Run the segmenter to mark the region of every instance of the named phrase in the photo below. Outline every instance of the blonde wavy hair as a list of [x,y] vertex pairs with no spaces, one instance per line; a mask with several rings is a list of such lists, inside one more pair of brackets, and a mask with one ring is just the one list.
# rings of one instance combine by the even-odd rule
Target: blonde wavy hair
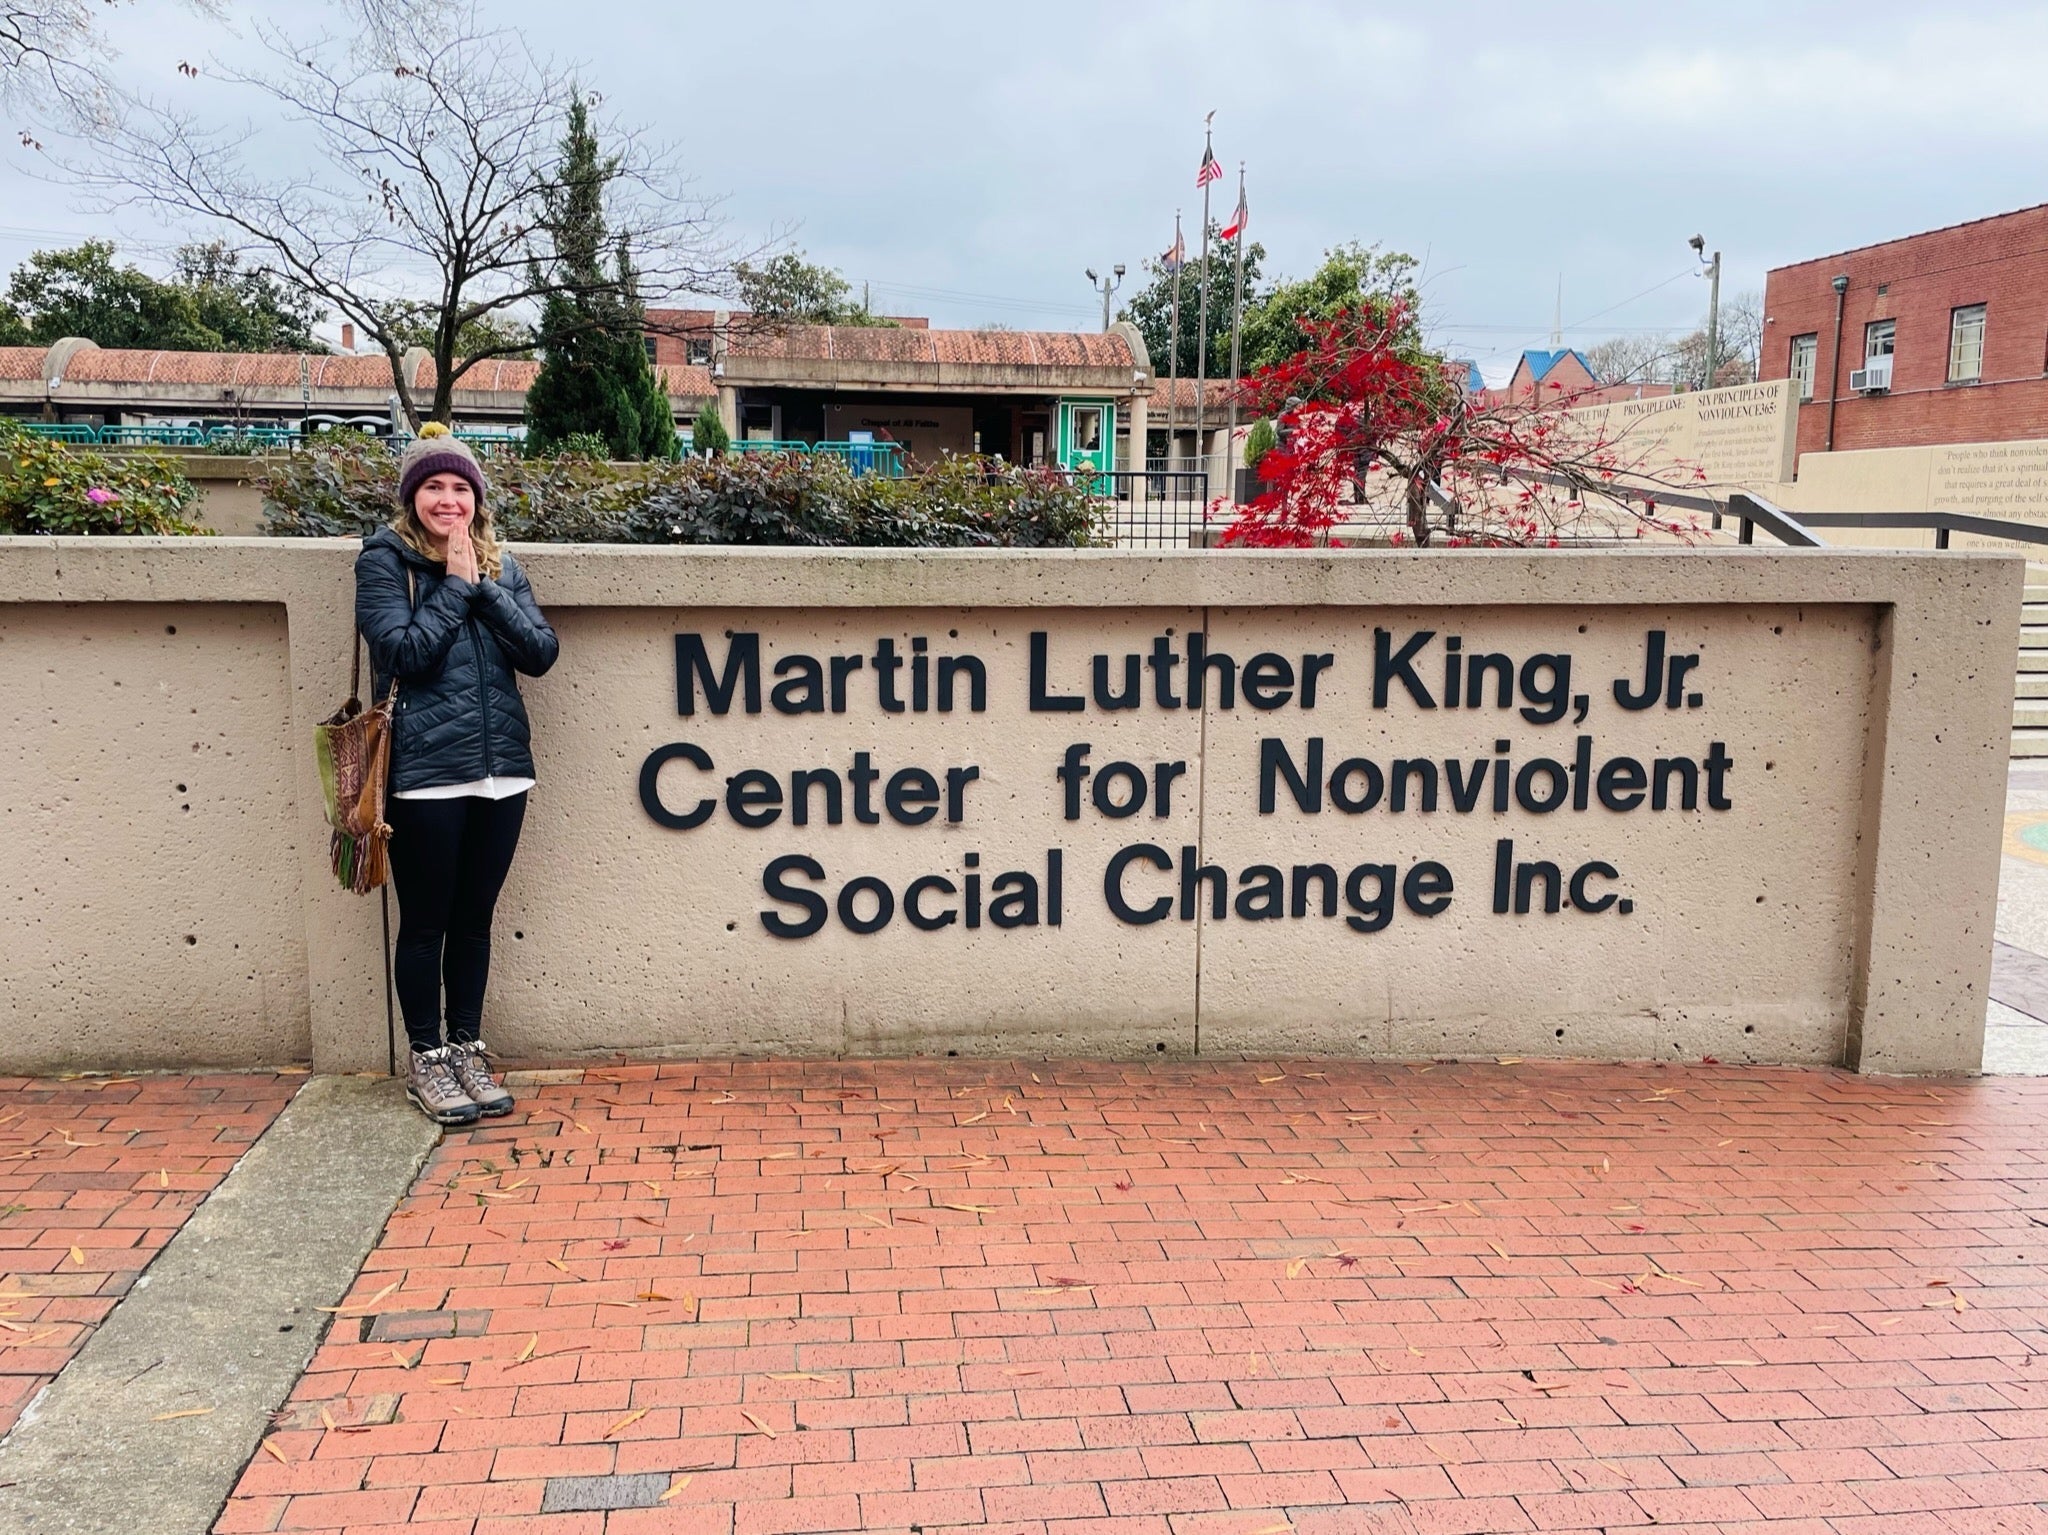
[[[479,499],[470,531],[480,571],[495,581],[502,573],[502,548],[488,504]],[[445,564],[445,550],[435,550],[412,505],[410,501],[399,509],[389,526],[407,546],[431,561]]]

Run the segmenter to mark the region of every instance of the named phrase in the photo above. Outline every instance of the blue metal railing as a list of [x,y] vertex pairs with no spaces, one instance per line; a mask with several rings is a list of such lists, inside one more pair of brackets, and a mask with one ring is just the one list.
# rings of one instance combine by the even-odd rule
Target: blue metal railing
[[856,475],[877,475],[888,478],[901,478],[905,473],[902,445],[895,443],[856,441],[751,440],[731,442],[730,451],[737,453],[795,453],[839,458]]

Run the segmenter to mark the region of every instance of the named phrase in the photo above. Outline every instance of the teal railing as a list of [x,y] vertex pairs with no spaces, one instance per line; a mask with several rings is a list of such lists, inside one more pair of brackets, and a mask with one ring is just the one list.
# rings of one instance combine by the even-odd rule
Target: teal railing
[[901,478],[905,472],[901,445],[896,443],[849,441],[751,440],[731,442],[730,450],[737,453],[796,453],[839,458],[857,475],[877,475],[888,478]]
[[89,425],[47,423],[34,421],[16,422],[27,434],[61,442],[91,444],[98,442],[97,430]]

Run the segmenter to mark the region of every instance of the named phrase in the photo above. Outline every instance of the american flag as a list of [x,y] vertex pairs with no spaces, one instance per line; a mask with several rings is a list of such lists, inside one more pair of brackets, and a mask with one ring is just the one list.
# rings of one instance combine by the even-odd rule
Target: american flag
[[1205,146],[1204,155],[1197,174],[1195,185],[1199,188],[1223,177],[1223,171],[1213,154],[1213,148]]

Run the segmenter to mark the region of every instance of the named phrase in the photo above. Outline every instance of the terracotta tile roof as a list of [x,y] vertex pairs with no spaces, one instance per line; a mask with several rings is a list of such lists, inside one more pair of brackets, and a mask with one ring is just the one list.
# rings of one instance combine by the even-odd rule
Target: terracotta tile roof
[[791,326],[772,330],[735,329],[730,348],[734,355],[771,359],[910,364],[991,365],[1084,368],[1131,368],[1135,360],[1125,339],[1113,333],[1087,333],[951,330],[874,327]]
[[674,398],[714,398],[717,391],[707,368],[674,364],[661,364],[655,370],[667,393]]
[[[1150,404],[1152,409],[1159,410],[1167,408],[1193,410],[1195,405],[1197,380],[1190,378],[1173,379],[1166,377],[1155,378]],[[1207,407],[1228,407],[1230,384],[1228,380],[1209,379],[1202,395]]]
[[40,347],[0,347],[0,381],[26,381],[41,379],[43,362],[48,349]]
[[[258,388],[295,388],[300,382],[300,354],[266,353],[249,354],[88,348],[76,352],[63,369],[66,380],[79,383],[136,384],[156,383]],[[391,380],[388,362],[381,356],[305,356],[310,386],[327,390],[388,388]]]

